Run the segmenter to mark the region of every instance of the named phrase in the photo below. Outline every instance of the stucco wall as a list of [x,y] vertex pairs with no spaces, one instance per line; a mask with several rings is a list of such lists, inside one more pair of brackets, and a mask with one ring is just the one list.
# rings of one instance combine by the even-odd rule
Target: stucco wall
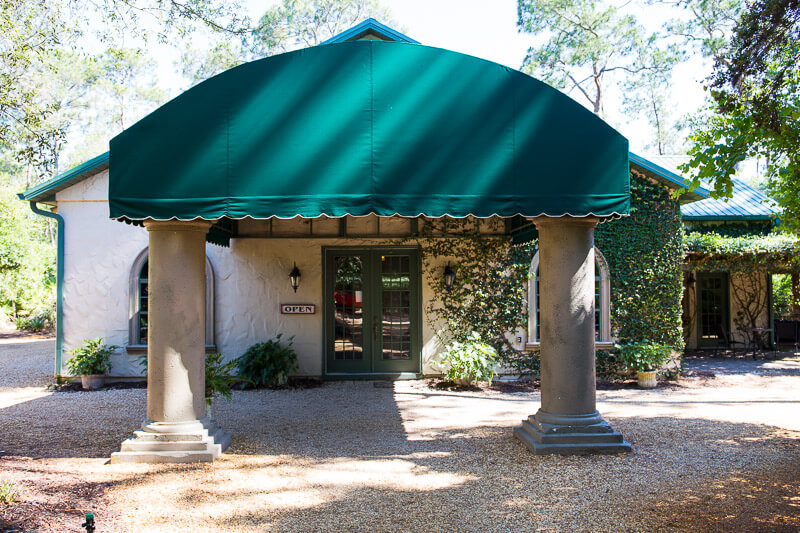
[[[252,344],[272,338],[281,332],[285,338],[293,336],[302,375],[322,375],[323,353],[322,278],[322,250],[324,246],[348,246],[391,245],[391,238],[371,239],[334,238],[306,239],[278,238],[233,239],[230,248],[207,244],[205,250],[215,272],[215,339],[217,348],[228,358],[238,357]],[[107,188],[107,170],[57,194],[58,211],[65,219],[64,348],[70,350],[82,344],[83,339],[102,337],[106,343],[124,346],[129,344],[129,284],[133,262],[148,243],[147,231],[143,228],[108,219]],[[128,355],[123,348],[112,359],[113,367],[111,375],[122,377],[140,376],[139,355]],[[422,329],[424,373],[435,372],[427,362],[440,350],[434,332],[423,315]],[[314,303],[318,308],[315,315],[280,315],[280,303]],[[295,295],[287,278],[295,261],[302,274],[300,287]],[[423,273],[422,294],[423,308],[432,296],[427,273]],[[446,257],[435,264],[435,275],[440,273],[446,263]]]

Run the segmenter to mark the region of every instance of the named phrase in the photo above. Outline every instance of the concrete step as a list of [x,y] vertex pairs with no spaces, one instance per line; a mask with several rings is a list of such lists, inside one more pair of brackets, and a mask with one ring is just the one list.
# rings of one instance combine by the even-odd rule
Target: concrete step
[[173,451],[169,452],[163,451],[156,452],[136,451],[120,452],[115,452],[111,454],[111,464],[130,463],[180,463],[203,462],[211,462],[220,454],[207,451],[202,452],[196,451]]
[[121,446],[121,452],[156,452],[164,450],[171,451],[209,451],[209,444],[213,446],[213,440],[209,439],[205,441],[156,441],[140,440],[135,438],[124,441]]
[[191,441],[201,442],[209,438],[208,432],[204,431],[195,433],[172,433],[166,434],[149,432],[141,430],[137,430],[133,432],[136,440],[155,442]]

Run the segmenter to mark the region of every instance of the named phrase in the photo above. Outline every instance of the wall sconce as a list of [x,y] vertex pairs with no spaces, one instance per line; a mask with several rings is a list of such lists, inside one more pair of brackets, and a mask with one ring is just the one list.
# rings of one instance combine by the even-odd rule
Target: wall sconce
[[444,277],[446,288],[449,289],[451,288],[454,282],[455,277],[455,273],[451,267],[449,261],[448,264],[445,268],[444,273]]
[[289,275],[290,282],[293,289],[296,294],[297,289],[299,285],[301,274],[295,263],[293,269]]

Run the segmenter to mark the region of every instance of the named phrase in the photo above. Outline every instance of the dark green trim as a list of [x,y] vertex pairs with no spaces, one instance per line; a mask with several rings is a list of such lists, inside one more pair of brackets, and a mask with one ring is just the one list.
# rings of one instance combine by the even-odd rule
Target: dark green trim
[[322,42],[321,45],[345,42],[358,39],[369,33],[373,33],[385,38],[387,40],[417,44],[421,43],[379,22],[373,18],[369,18],[355,26],[344,31]]
[[689,184],[683,177],[672,172],[636,154],[629,152],[629,162],[645,172],[645,174],[669,186],[673,189],[686,188],[688,191],[681,195],[681,203],[687,203],[692,201],[696,201],[710,197],[710,192],[702,187],[697,187],[692,190],[688,190]]
[[423,373],[408,372],[401,372],[397,373],[370,373],[354,374],[336,373],[324,374],[323,379],[327,381],[343,381],[366,380],[409,380],[420,379],[423,377]]
[[683,221],[750,221],[754,220],[769,221],[773,221],[776,217],[768,215],[706,215],[702,216],[682,215]]
[[716,341],[706,340],[702,339],[701,290],[701,279],[722,278],[722,292],[723,302],[721,306],[722,318],[724,327],[730,336],[732,333],[731,328],[730,289],[730,275],[726,272],[697,272],[696,281],[696,305],[697,327],[697,347],[701,348],[705,347],[718,346],[723,339],[717,339]]
[[55,194],[78,182],[103,170],[109,168],[109,152],[104,153],[73,168],[23,192],[17,195],[22,200],[39,202],[55,200]]
[[[334,379],[414,379],[410,376],[420,376],[422,372],[422,276],[421,258],[418,246],[365,246],[360,247],[322,247],[323,280],[322,287],[323,339],[323,377]],[[362,313],[366,317],[376,317],[380,311],[382,303],[373,295],[380,294],[380,278],[379,267],[381,255],[410,254],[411,282],[413,286],[410,304],[410,316],[412,327],[411,347],[412,353],[417,359],[414,371],[407,371],[388,368],[393,363],[397,365],[407,364],[408,360],[384,361],[384,370],[376,370],[376,352],[381,349],[380,342],[375,343],[365,327],[363,335],[363,346],[365,357],[359,364],[354,362],[352,372],[339,370],[328,371],[330,342],[334,334],[331,304],[328,294],[332,294],[334,278],[332,256],[340,254],[359,255],[364,256],[363,285],[364,296]],[[368,318],[370,328],[373,320]],[[361,366],[361,371],[354,369]]]
[[63,352],[63,290],[64,268],[64,251],[65,247],[64,228],[64,218],[58,214],[43,210],[37,207],[35,201],[30,201],[30,206],[33,212],[39,215],[56,220],[57,224],[57,264],[56,272],[57,288],[56,311],[56,338],[55,361],[55,376],[59,378],[62,374]]

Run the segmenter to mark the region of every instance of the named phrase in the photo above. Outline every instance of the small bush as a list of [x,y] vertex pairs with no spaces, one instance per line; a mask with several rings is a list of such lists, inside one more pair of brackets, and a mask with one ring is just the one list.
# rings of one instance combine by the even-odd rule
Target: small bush
[[596,374],[598,378],[609,380],[618,380],[629,377],[630,371],[624,362],[620,359],[618,351],[604,351],[596,351]]
[[19,500],[19,490],[16,486],[13,481],[0,481],[0,503],[7,504],[13,503]]
[[224,363],[224,356],[220,353],[211,353],[206,355],[205,364],[205,396],[207,400],[219,395],[230,401],[232,398],[232,387],[237,381],[236,377],[232,376],[232,372],[238,360],[234,360]]
[[256,388],[285,385],[290,374],[298,370],[297,355],[291,347],[294,337],[290,337],[286,345],[281,344],[281,333],[276,338],[252,346],[237,360],[238,376],[249,382]]
[[454,342],[447,346],[446,352],[436,364],[444,369],[445,379],[453,381],[469,382],[487,380],[490,385],[495,373],[495,367],[497,356],[497,350],[483,341],[477,333],[473,332],[470,340],[466,342]]
[[657,370],[665,364],[670,357],[672,352],[672,348],[666,345],[655,343],[646,340],[644,341],[631,343],[620,346],[619,360],[625,364],[629,369],[637,371],[650,371]]
[[66,366],[72,375],[78,376],[83,375],[87,375],[106,374],[111,368],[110,357],[119,346],[102,344],[102,337],[95,339],[84,339],[84,346],[68,351],[73,357],[66,361]]

